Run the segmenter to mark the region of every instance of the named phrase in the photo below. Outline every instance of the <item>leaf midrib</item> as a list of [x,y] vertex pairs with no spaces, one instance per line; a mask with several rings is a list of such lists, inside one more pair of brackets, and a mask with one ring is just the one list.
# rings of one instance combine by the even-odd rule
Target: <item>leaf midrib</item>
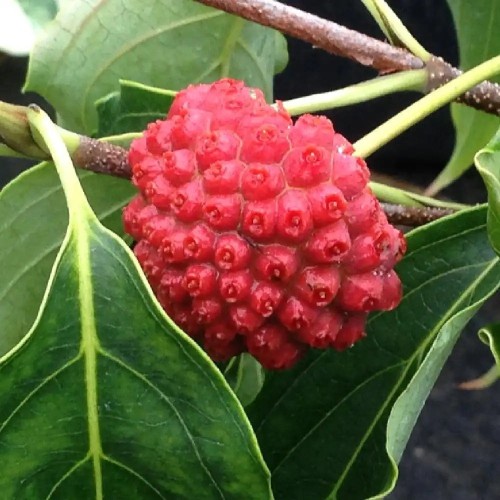
[[70,218],[70,225],[74,240],[76,259],[75,268],[78,278],[78,294],[80,310],[81,338],[81,350],[84,360],[85,385],[87,408],[87,418],[89,437],[89,453],[93,465],[95,484],[95,492],[96,500],[103,500],[103,489],[101,459],[102,453],[102,445],[100,435],[97,388],[97,352],[99,345],[94,308],[92,271],[90,251],[91,222],[84,213],[80,212],[81,217]]

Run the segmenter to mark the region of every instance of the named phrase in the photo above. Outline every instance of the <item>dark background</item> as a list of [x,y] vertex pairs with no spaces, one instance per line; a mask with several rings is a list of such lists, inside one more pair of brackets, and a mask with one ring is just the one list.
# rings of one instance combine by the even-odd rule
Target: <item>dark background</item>
[[[457,389],[458,382],[478,377],[492,365],[493,359],[488,349],[477,338],[476,331],[486,323],[500,320],[500,300],[496,299],[485,307],[464,332],[430,396],[414,431],[400,466],[400,479],[391,499],[439,499],[467,500],[500,499],[499,467],[497,463],[500,447],[500,383],[485,391],[469,392]],[[369,163],[373,170],[425,187],[447,162],[453,147],[454,135],[448,109],[442,109],[392,142],[370,158]],[[338,57],[334,57],[299,41],[289,39],[290,62],[286,70],[276,78],[275,96],[282,100],[337,88],[375,76],[374,71]],[[451,15],[444,0],[401,0],[392,3],[406,24],[427,49],[454,64],[458,63],[457,49]],[[416,95],[408,93],[389,96],[371,102],[336,110],[328,114],[336,128],[353,142],[414,100]],[[349,0],[338,1],[288,0],[288,4],[299,7],[370,35],[380,37],[377,27],[360,3]],[[37,96],[20,94],[26,70],[26,59],[0,59],[0,99],[9,102],[26,104],[34,100],[47,106]],[[472,169],[444,193],[458,201],[472,203],[485,201],[485,192],[479,176]],[[25,161],[0,159],[0,187],[28,166]]]

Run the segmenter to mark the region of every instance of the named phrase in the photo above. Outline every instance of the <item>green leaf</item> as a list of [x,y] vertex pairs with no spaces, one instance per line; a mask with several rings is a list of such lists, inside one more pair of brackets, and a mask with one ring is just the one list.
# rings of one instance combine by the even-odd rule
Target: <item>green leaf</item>
[[96,135],[100,137],[114,135],[134,131],[141,131],[145,129],[147,124],[158,119],[164,119],[175,96],[175,92],[147,86],[135,82],[120,80],[120,89],[97,101],[96,105],[98,116],[98,130]]
[[17,0],[23,10],[29,18],[34,26],[35,30],[41,30],[56,16],[59,6],[58,4],[68,3],[68,0]]
[[287,372],[267,374],[263,389],[248,410],[263,453],[272,475],[273,489],[277,499],[366,498],[388,492],[396,479],[395,459],[404,446],[408,434],[428,392],[428,386],[419,388],[419,381],[427,376],[433,377],[438,373],[460,330],[473,312],[498,286],[500,279],[500,264],[489,244],[485,225],[486,207],[481,207],[459,213],[413,231],[408,239],[409,252],[397,268],[404,285],[404,297],[399,307],[391,312],[372,315],[369,321],[367,338],[346,352],[320,351],[313,352],[295,368]]
[[475,157],[475,164],[485,183],[488,193],[488,230],[491,243],[496,252],[500,255],[500,127],[496,134],[486,147],[479,151]]
[[[484,0],[477,2],[466,0],[447,0],[452,13],[458,37],[461,69],[466,70],[500,53],[500,38],[498,34],[498,27],[500,23],[500,11],[497,0]],[[428,193],[433,195],[457,179],[473,164],[474,156],[479,149],[485,146],[500,125],[500,118],[459,104],[451,104],[451,113],[456,132],[455,148],[448,163],[429,188]]]
[[62,8],[55,22],[50,25],[33,50],[25,90],[34,91],[44,96],[58,111],[66,128],[91,133],[96,129],[97,115],[94,106],[96,100],[118,89],[118,78],[139,81],[147,85],[178,90],[190,83],[215,80],[226,75],[245,80],[247,84],[263,88],[268,99],[272,99],[272,82],[275,65],[280,69],[286,56],[283,44],[276,43],[277,36],[275,31],[207,7],[190,0],[109,0],[105,2],[98,0],[75,0]]
[[159,308],[130,252],[118,238],[95,222],[88,221],[88,227],[70,231],[58,256],[37,322],[21,346],[5,358],[0,370],[0,485],[3,498],[151,498],[270,498],[268,475],[249,424],[240,406],[219,372],[196,345],[169,322]]
[[489,346],[491,350],[494,357],[497,368],[500,369],[500,323],[495,323],[484,327],[479,331],[479,336],[482,341]]
[[249,405],[256,397],[260,391],[263,385],[265,377],[264,370],[258,361],[247,353],[243,353],[237,358],[233,358],[229,363],[223,374],[243,406]]
[[[0,324],[9,326],[0,330],[0,356],[13,347],[28,331],[36,317],[53,263],[64,236],[68,221],[64,198],[59,180],[52,164],[44,163],[27,171],[14,180],[0,192],[0,261],[4,263],[0,277]],[[131,197],[134,191],[130,183],[123,180],[81,171],[79,175],[91,203],[98,216],[106,226],[122,235],[121,208]]]

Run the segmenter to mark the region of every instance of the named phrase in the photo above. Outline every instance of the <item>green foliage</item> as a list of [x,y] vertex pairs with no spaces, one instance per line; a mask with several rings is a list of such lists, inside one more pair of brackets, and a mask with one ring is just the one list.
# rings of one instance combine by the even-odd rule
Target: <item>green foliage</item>
[[153,122],[158,119],[164,119],[176,92],[145,86],[139,83],[121,80],[120,85],[120,90],[109,95],[97,101],[98,127],[97,136],[102,137],[125,133],[132,131],[141,131],[145,129],[148,123]]
[[[64,236],[68,221],[64,198],[60,182],[52,164],[44,163],[25,172],[2,190],[0,194],[0,260],[6,264],[0,274],[0,324],[9,326],[0,330],[0,356],[12,348],[27,332],[35,319],[56,255]],[[129,182],[105,176],[101,176],[86,172],[80,172],[80,179],[87,193],[91,204],[100,220],[109,228],[122,235],[121,208],[131,197],[134,191]]]
[[58,3],[68,2],[68,0],[18,0],[20,5],[35,27],[36,29],[40,30],[44,28],[50,20],[51,21],[56,16],[58,9]]
[[348,351],[340,353],[329,351],[313,353],[296,368],[286,372],[269,374],[261,392],[248,411],[263,453],[272,474],[273,490],[277,499],[365,498],[390,491],[397,475],[393,459],[398,459],[430,388],[465,323],[500,283],[500,263],[490,247],[485,226],[486,208],[482,207],[452,216],[413,232],[408,239],[409,252],[397,268],[405,287],[404,300],[394,312],[371,315],[368,327],[368,338]]
[[475,159],[476,167],[483,178],[488,192],[488,229],[491,243],[496,252],[500,255],[500,127],[496,134],[486,147],[481,150],[476,154]]
[[269,477],[250,426],[240,406],[219,372],[199,348],[166,318],[152,294],[130,252],[120,239],[90,218],[76,228],[71,225],[57,258],[37,322],[22,343],[5,357],[0,367],[0,459],[2,466],[0,485],[4,498],[188,498],[228,498],[270,499]]
[[274,31],[207,7],[190,0],[153,0],[146,2],[139,0],[112,0],[105,2],[97,0],[75,0],[69,5],[64,5],[54,23],[50,25],[33,50],[25,89],[43,95],[58,111],[64,125],[77,131],[91,133],[96,129],[97,119],[94,101],[118,89],[118,78],[140,81],[144,84],[177,90],[191,83],[210,81],[229,75],[245,80],[248,84],[262,88],[270,100],[272,96],[272,76],[275,70],[282,69],[286,61],[286,51],[282,39]]
[[[459,44],[460,58],[460,67],[466,70],[500,53],[500,38],[498,34],[498,27],[500,23],[500,11],[497,0],[483,0],[479,2],[466,0],[447,0],[453,16]],[[456,141],[453,153],[448,163],[429,188],[429,194],[436,193],[461,176],[473,163],[475,153],[487,143],[500,125],[500,118],[485,113],[460,104],[451,104],[452,117],[456,132]]]
[[494,324],[491,324],[484,327],[480,330],[479,335],[482,341],[487,344],[490,348],[494,357],[497,368],[500,372],[500,326],[499,322]]

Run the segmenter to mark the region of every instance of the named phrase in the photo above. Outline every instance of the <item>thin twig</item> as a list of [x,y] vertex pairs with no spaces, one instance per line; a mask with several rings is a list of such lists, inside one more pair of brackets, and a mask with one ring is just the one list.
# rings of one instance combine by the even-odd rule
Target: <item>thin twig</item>
[[131,169],[128,160],[128,154],[127,150],[119,146],[84,136],[80,136],[80,142],[78,147],[72,155],[72,159],[77,167],[95,172],[130,179],[131,177]]
[[[363,65],[372,67],[382,73],[416,69],[426,67],[426,63],[408,51],[346,28],[338,24],[273,0],[247,0],[243,1],[227,0],[196,0],[201,3],[234,14],[262,25],[271,27],[283,33],[310,43],[331,53],[352,59]],[[483,82],[460,97],[458,101],[489,113],[500,115],[500,86],[489,82]],[[430,92],[459,75],[460,71],[436,56],[428,62],[429,81],[426,91]]]
[[390,223],[397,225],[404,225],[414,227],[420,226],[436,220],[451,214],[455,213],[455,210],[435,207],[420,207],[397,205],[398,204],[380,203]]

